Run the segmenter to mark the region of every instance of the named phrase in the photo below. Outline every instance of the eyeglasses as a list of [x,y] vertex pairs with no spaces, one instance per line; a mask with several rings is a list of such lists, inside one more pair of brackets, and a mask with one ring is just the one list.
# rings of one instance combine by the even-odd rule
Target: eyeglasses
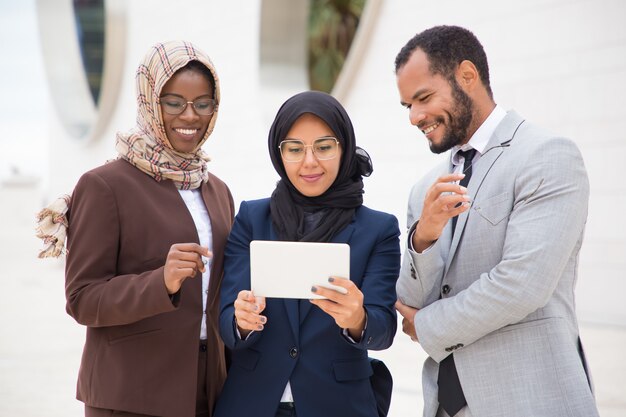
[[169,95],[160,98],[160,103],[164,112],[170,115],[179,115],[184,112],[188,104],[192,104],[193,108],[198,115],[207,116],[213,114],[217,107],[218,106],[216,100],[209,98],[199,98],[193,101],[187,101],[183,98]]
[[287,139],[281,142],[278,146],[282,157],[286,162],[299,162],[304,159],[306,152],[306,148],[311,148],[314,156],[319,160],[329,160],[336,157],[339,144],[338,140],[330,136],[317,138],[312,145],[305,145],[301,140],[293,139]]

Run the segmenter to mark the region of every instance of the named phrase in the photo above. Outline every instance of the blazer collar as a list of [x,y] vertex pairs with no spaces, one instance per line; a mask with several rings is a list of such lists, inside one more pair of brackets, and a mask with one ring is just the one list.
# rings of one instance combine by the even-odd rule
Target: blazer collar
[[446,263],[445,272],[446,274],[460,242],[463,231],[473,206],[474,201],[494,163],[498,160],[505,150],[510,146],[519,128],[524,122],[523,118],[513,111],[509,111],[506,116],[497,127],[490,139],[484,153],[476,163],[472,165],[472,176],[467,188],[471,201],[470,209],[459,215],[454,233],[451,239],[450,251]]

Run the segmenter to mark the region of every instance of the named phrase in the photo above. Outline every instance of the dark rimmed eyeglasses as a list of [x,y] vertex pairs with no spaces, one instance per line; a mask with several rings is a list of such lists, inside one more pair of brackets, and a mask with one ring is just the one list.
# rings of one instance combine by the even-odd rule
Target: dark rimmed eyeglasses
[[329,160],[335,158],[338,152],[339,144],[338,140],[334,137],[330,136],[326,136],[315,140],[312,145],[305,145],[304,142],[298,139],[285,139],[278,145],[283,160],[287,162],[299,162],[303,160],[305,156],[307,148],[311,148],[314,156],[319,160]]
[[187,101],[181,97],[170,95],[165,95],[160,98],[160,103],[164,112],[170,115],[179,115],[184,112],[188,104],[191,104],[194,110],[198,115],[207,116],[213,114],[217,107],[217,103],[216,100],[208,97],[198,98],[193,101]]

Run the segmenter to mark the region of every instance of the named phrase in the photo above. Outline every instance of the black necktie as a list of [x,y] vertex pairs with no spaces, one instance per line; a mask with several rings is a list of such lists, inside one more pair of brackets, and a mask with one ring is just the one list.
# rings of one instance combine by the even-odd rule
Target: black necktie
[[[462,408],[466,405],[466,402],[456,369],[452,353],[439,363],[438,388],[438,399],[442,408],[452,417]],[[472,175],[472,161],[476,152],[475,148],[467,151],[459,151],[458,154],[464,157],[463,173],[465,173],[465,177],[460,182],[461,186],[466,187]],[[453,235],[456,226],[457,216],[452,218],[452,225]]]
[[[472,148],[466,151],[459,151],[458,154],[464,158],[463,172],[466,176],[460,181],[459,186],[467,187],[472,174],[472,161],[475,155],[476,150]],[[452,217],[452,226],[453,234],[455,229],[458,216]]]

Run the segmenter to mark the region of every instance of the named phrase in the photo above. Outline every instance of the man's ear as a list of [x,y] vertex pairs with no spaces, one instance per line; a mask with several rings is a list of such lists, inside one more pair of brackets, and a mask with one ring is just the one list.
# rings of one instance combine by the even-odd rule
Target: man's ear
[[481,82],[479,74],[474,63],[468,60],[463,60],[459,65],[456,71],[456,80],[459,85],[464,91],[469,92],[475,89]]

